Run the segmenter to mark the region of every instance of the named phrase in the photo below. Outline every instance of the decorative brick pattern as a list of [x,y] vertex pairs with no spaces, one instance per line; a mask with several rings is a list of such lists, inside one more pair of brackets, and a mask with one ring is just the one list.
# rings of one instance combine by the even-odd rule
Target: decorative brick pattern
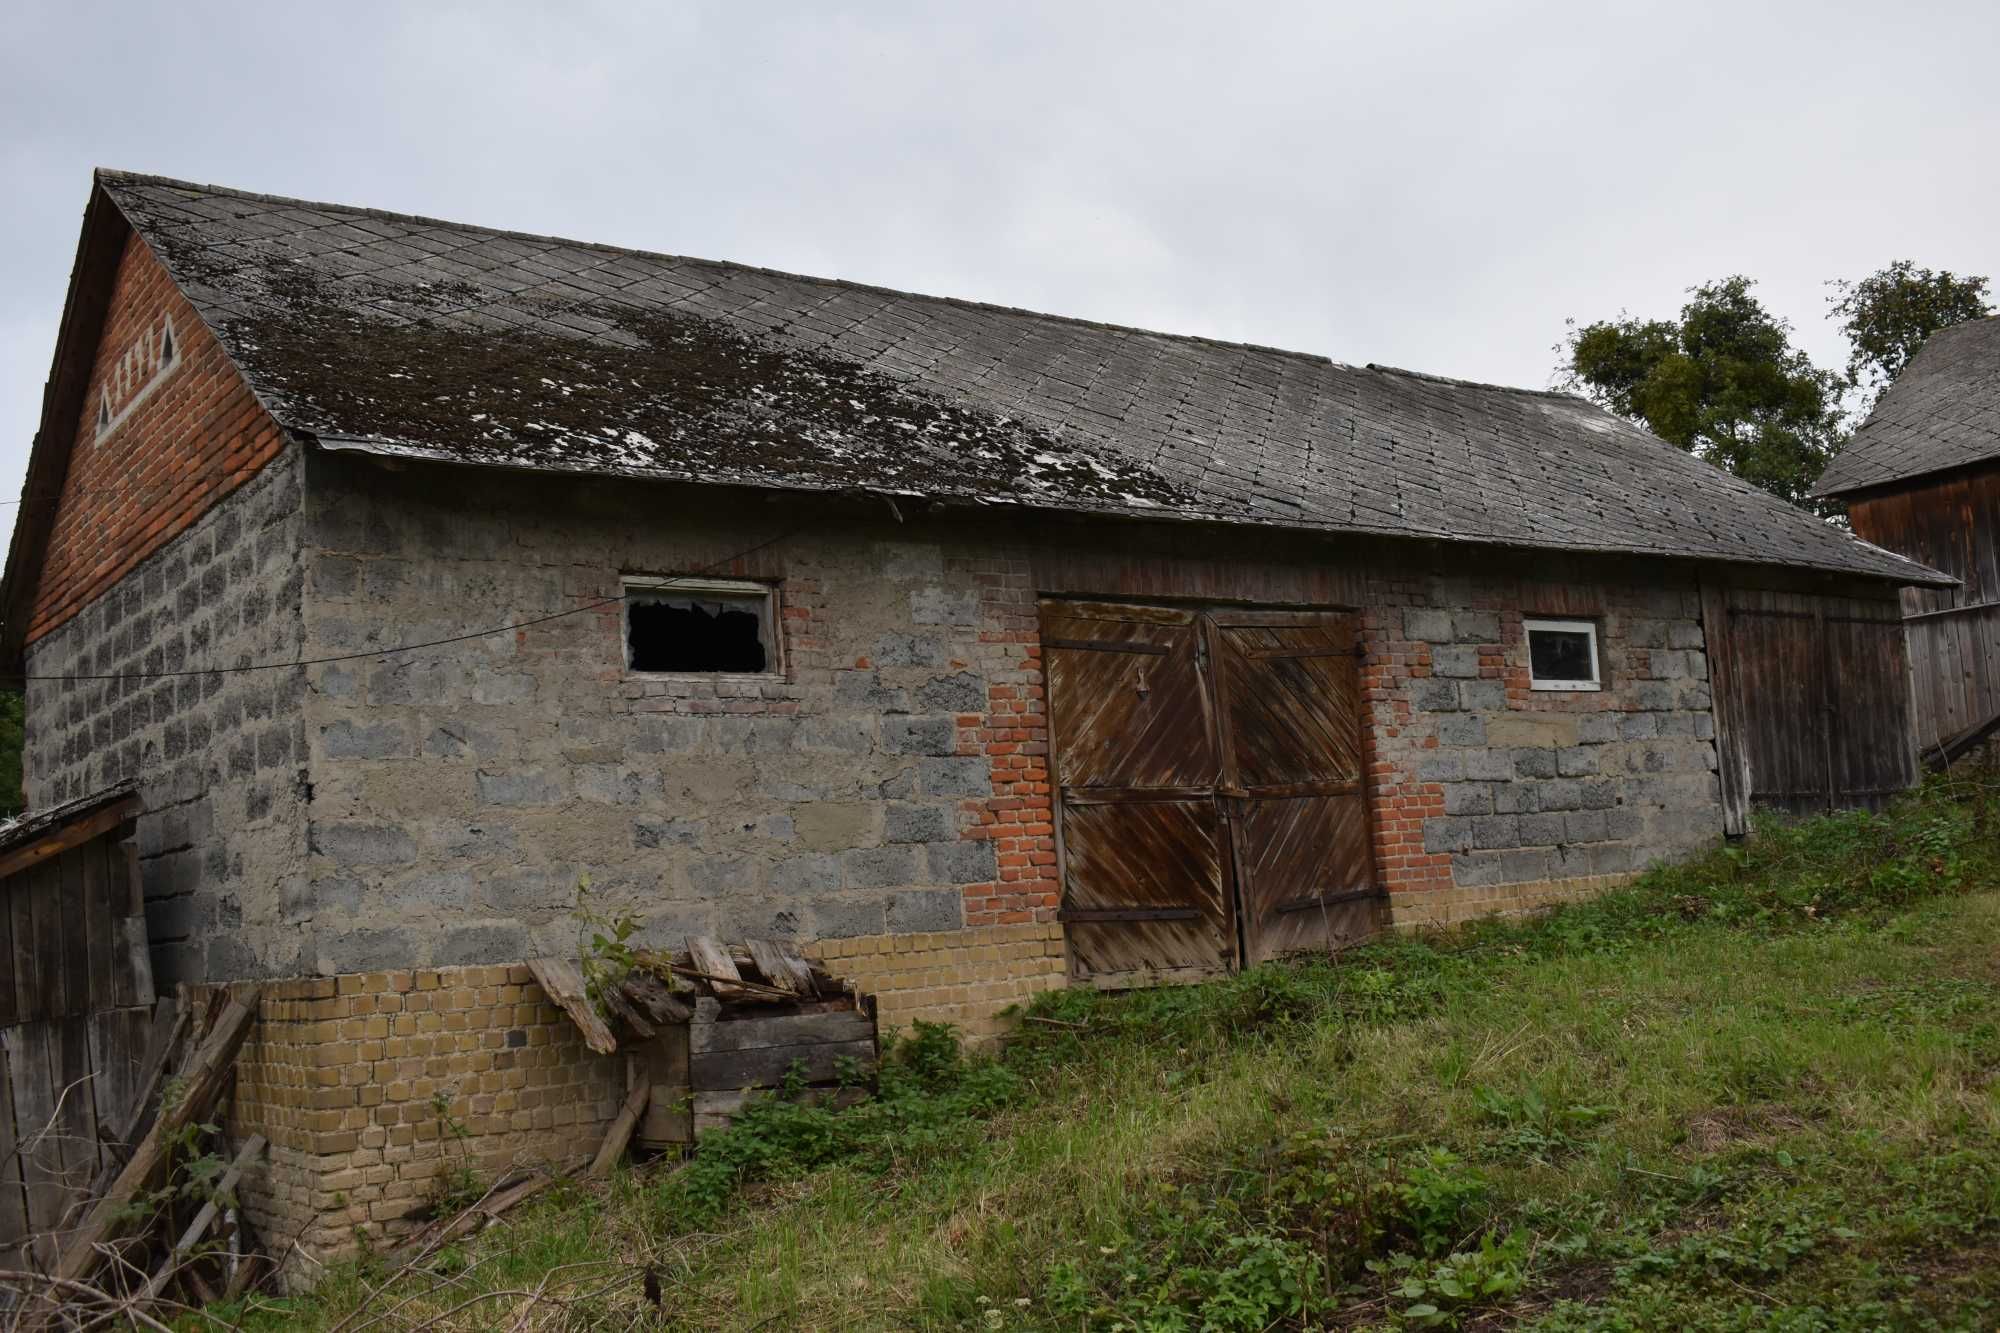
[[[282,431],[257,402],[222,350],[141,239],[132,236],[121,259],[75,436],[59,509],[50,535],[27,631],[29,643],[57,628],[263,468],[285,445]],[[157,345],[158,334],[170,321],[178,344],[174,361],[156,383],[133,383],[136,349]],[[98,439],[99,407],[108,401],[116,427]]]
[[306,1253],[321,1259],[414,1230],[440,1173],[463,1162],[489,1180],[530,1163],[570,1167],[593,1153],[623,1094],[620,1061],[590,1053],[573,1025],[518,965],[389,971],[279,983],[265,987],[257,1021],[241,1055],[230,1122],[233,1133],[263,1132],[271,1145],[267,1161],[244,1180],[245,1210],[269,1245],[284,1246],[295,1236]]
[[919,1020],[953,1024],[972,1042],[990,1042],[1008,1030],[998,1011],[1014,1005],[1025,1005],[1034,995],[1066,984],[1065,948],[1060,925],[1051,921],[974,927],[955,931],[821,941],[807,948],[834,974],[854,981],[862,992],[876,997],[878,1022],[885,1034]]

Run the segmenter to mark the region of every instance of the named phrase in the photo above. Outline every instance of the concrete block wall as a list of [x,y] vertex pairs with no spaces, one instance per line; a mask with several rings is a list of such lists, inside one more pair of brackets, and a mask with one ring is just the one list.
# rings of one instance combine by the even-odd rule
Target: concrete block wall
[[[701,504],[608,483],[389,471],[361,462],[315,456],[307,532],[308,651],[315,656],[467,634],[519,619],[532,623],[427,654],[316,668],[307,711],[312,782],[310,899],[317,971],[476,963],[575,950],[577,882],[587,876],[602,910],[635,909],[645,943],[675,945],[690,931],[823,942],[1050,922],[1059,898],[1036,614],[1058,540],[1074,548],[1063,575],[1104,596],[1201,596],[1247,562],[1222,535],[1177,534],[1178,562],[1154,591],[1104,530],[1026,533],[1019,526],[813,515],[765,501],[710,495]],[[1462,553],[1370,552],[1328,584],[1326,552],[1271,545],[1252,600],[1361,606],[1378,863],[1398,915],[1455,919],[1465,904],[1534,902],[1623,876],[1720,834],[1711,706],[1694,574],[1663,562],[1578,561],[1559,579],[1540,561],[1487,554],[1474,575]],[[779,589],[783,673],[768,676],[658,676],[626,671],[622,660],[621,577],[694,572],[768,581]],[[1586,694],[1531,691],[1522,618],[1539,613],[1596,621],[1607,688]],[[1525,883],[1560,886],[1543,895],[1492,891]]]
[[[307,530],[307,653],[316,656],[456,635],[578,608],[579,613],[419,655],[314,668],[309,706],[312,969],[323,973],[496,961],[576,950],[576,886],[586,876],[599,909],[638,911],[643,944],[676,945],[690,932],[806,941],[936,932],[1045,919],[1053,909],[1053,846],[1046,818],[1023,817],[1024,799],[1047,794],[1045,759],[1018,720],[1040,711],[1032,594],[1025,568],[875,522],[836,540],[783,541],[729,560],[781,531],[788,517],[764,502],[721,502],[664,520],[657,499],[637,490],[575,487],[578,503],[549,503],[550,481],[402,475],[316,457]],[[623,667],[621,578],[693,572],[770,581],[780,588],[781,675],[676,677],[631,673]]]
[[[1374,723],[1377,854],[1396,920],[1459,920],[1472,910],[1525,910],[1625,879],[1657,860],[1679,856],[1716,840],[1722,831],[1712,707],[1697,584],[1689,573],[1658,566],[1647,575],[1554,584],[1501,571],[1480,578],[1452,573],[1408,574],[1384,580],[1379,600],[1366,611],[1367,691]],[[1544,692],[1531,689],[1523,619],[1541,614],[1596,622],[1604,689],[1592,692]]]
[[296,974],[313,968],[298,908],[305,885],[305,676],[301,669],[199,674],[204,668],[297,660],[303,644],[300,470],[296,454],[283,454],[26,650],[27,673],[27,682],[23,770],[30,809],[79,797],[126,778],[138,778],[146,805],[138,831],[148,927],[158,981],[164,983]]

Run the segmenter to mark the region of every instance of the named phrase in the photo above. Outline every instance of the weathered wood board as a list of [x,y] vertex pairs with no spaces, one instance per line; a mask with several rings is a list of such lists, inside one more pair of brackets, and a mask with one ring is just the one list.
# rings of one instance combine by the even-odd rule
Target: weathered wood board
[[533,976],[550,1000],[563,1009],[582,1034],[589,1049],[600,1054],[612,1054],[618,1049],[616,1039],[588,996],[584,981],[576,963],[547,957],[529,960],[527,964]]
[[116,1140],[121,1125],[137,1119],[154,996],[134,838],[137,797],[116,789],[105,796],[33,817],[0,836],[0,1029],[0,1255],[75,1222],[74,1210],[106,1168],[106,1139]]

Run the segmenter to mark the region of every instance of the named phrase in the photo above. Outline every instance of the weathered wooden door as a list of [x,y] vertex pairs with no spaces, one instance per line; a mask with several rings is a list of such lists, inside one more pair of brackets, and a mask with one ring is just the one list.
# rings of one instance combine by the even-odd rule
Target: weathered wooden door
[[1890,602],[1713,586],[1703,594],[1707,657],[1715,694],[1719,769],[1726,832],[1745,833],[1753,805],[1801,815],[1848,808],[1877,808],[1916,781],[1905,651],[1898,606]]
[[1087,983],[1116,987],[1204,977],[1227,970],[1234,953],[1234,924],[1229,902],[1227,842],[1215,796],[1221,770],[1199,617],[1188,610],[1088,603],[1051,603],[1041,617],[1044,666],[1056,743],[1053,769],[1058,795],[1064,881],[1061,915],[1069,942],[1072,976]]
[[1317,613],[1215,612],[1210,617],[1224,761],[1224,810],[1232,836],[1243,961],[1251,965],[1285,953],[1329,949],[1359,939],[1373,928],[1378,895],[1369,829],[1356,629],[1352,616]]
[[1200,978],[1287,952],[1336,946],[1367,933],[1376,896],[1366,799],[1353,618],[1331,613],[1212,611],[1141,605],[1051,601],[1042,606],[1042,643],[1054,739],[1053,767],[1063,862],[1062,908],[1074,978],[1093,985],[1124,986]]

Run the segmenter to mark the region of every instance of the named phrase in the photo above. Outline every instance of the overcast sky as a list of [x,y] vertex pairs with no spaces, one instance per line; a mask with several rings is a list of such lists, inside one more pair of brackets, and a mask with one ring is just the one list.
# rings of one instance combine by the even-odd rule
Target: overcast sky
[[18,495],[94,165],[824,275],[1521,385],[1546,385],[1566,317],[1672,313],[1689,285],[1738,271],[1751,275],[1821,363],[1839,364],[1845,348],[1824,317],[1827,278],[1860,276],[1894,258],[1988,274],[2000,269],[2000,5],[1991,4],[1268,4],[610,4],[125,4],[7,0],[0,69],[0,492]]

